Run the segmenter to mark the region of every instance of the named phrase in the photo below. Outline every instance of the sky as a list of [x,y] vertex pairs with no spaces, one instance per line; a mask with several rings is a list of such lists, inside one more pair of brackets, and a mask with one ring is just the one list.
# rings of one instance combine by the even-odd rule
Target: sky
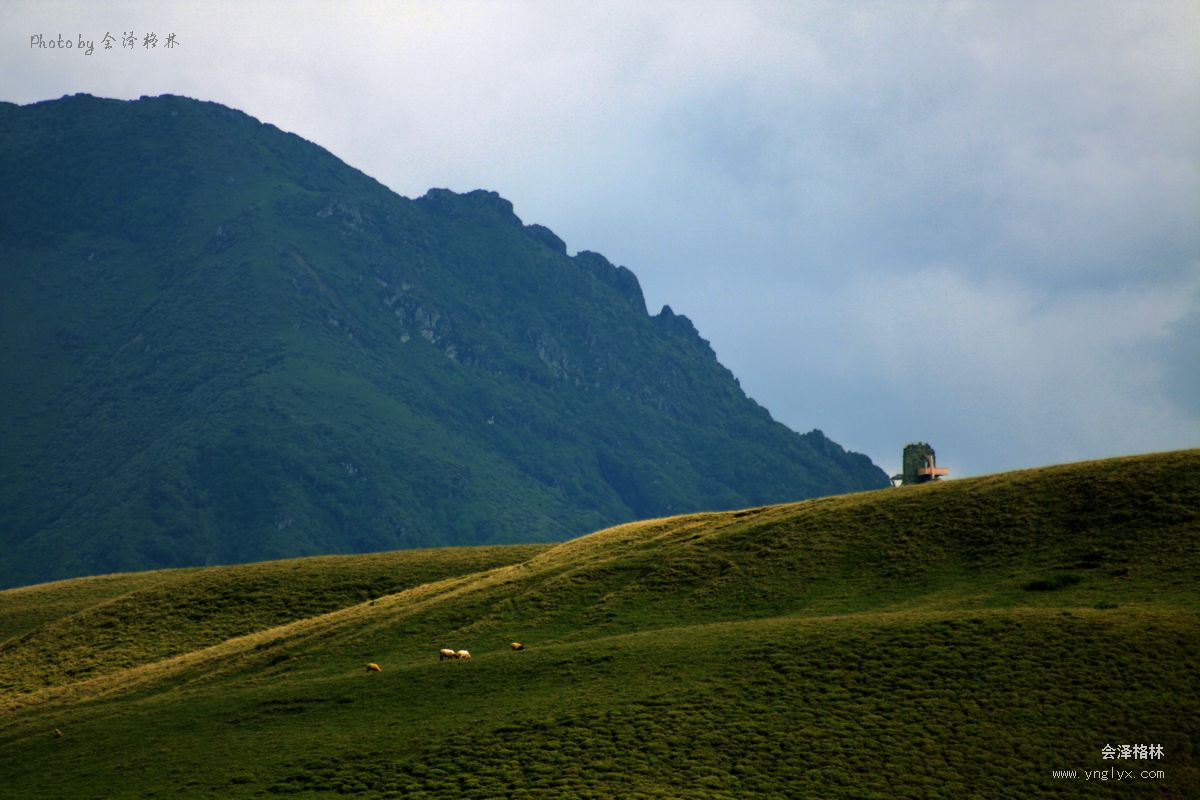
[[[665,304],[690,318],[749,395],[797,432],[816,428],[895,474],[905,442],[928,441],[953,477],[1200,445],[1200,5],[1192,0],[909,2],[577,2],[566,0],[483,2],[6,2],[0,22],[0,99],[23,104],[80,92],[125,99],[169,93],[222,103],[313,141],[402,195],[416,198],[432,187],[494,190],[511,201],[523,222],[547,225],[574,251],[595,250],[638,275],[652,314]],[[29,46],[38,35],[74,43],[70,50]]]

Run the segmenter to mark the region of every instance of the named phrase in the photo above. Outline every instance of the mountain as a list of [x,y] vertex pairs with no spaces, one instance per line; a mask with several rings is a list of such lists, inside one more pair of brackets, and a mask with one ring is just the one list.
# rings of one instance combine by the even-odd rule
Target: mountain
[[[1191,797],[1200,781],[1200,680],[1200,449],[1061,466],[772,506],[630,523],[563,543],[397,552],[86,578],[0,592],[0,784],[15,797],[285,796],[802,798]],[[443,646],[469,650],[471,660],[439,661]],[[1120,755],[1121,745],[1146,747],[1146,753]]]
[[0,104],[0,401],[5,411],[0,430],[0,586],[105,572],[411,547],[558,540],[623,521],[674,513],[732,508],[885,486],[887,477],[863,455],[848,453],[817,430],[799,436],[747,397],[688,319],[667,307],[648,315],[635,274],[589,251],[569,255],[564,242],[544,226],[523,224],[508,201],[491,192],[435,190],[409,201],[304,139],[217,104],[170,96],[124,102],[79,95],[26,106]]

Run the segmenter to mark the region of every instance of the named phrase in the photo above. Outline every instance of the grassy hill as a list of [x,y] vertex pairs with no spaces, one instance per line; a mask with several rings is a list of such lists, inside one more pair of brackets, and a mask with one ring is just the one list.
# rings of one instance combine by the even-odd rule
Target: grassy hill
[[[0,783],[16,797],[521,797],[868,798],[1189,797],[1200,779],[1200,450],[1062,466],[738,511],[679,516],[619,526],[561,544],[414,552],[94,578],[0,592]],[[1162,759],[1104,759],[1102,747],[1161,744]],[[469,648],[471,660],[439,662],[440,647]],[[1078,770],[1076,779],[1054,778],[1053,770]]]

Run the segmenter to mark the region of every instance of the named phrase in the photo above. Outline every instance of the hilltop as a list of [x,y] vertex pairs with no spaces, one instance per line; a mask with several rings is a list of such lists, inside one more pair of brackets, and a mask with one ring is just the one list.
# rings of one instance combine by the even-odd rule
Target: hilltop
[[26,106],[0,105],[0,402],[7,412],[0,422],[0,587],[96,573],[415,547],[560,540],[619,522],[691,511],[727,509],[886,486],[886,475],[864,456],[846,451],[819,432],[793,433],[748,397],[689,320],[668,307],[650,315],[635,274],[588,250],[573,254],[549,228],[520,221],[511,203],[493,192],[434,189],[415,201],[400,196],[308,141],[218,104],[167,96],[124,102],[79,95]]
[[[1069,465],[727,512],[684,515],[627,524],[555,545],[413,552],[92,578],[0,592],[0,782],[16,791],[48,796],[370,796],[935,798],[1130,795],[1129,783],[1085,779],[1082,770],[1130,769],[1145,796],[1185,797],[1200,781],[1194,746],[1200,731],[1200,637],[1200,450]],[[1109,745],[1161,745],[1162,759],[1102,758]],[[437,648],[469,648],[471,660],[439,662]],[[1079,770],[1077,779],[1054,777],[1053,770]]]

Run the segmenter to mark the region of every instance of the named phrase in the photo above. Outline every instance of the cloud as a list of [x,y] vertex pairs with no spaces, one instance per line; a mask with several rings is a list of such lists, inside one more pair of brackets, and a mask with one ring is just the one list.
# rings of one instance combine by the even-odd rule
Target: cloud
[[[738,345],[717,352],[740,375],[745,389],[793,427],[815,418],[835,440],[872,453],[884,467],[898,464],[900,450],[906,441],[929,440],[939,449],[939,458],[961,475],[1200,444],[1200,415],[1195,415],[1196,361],[1188,359],[1198,342],[1194,293],[1200,286],[1200,268],[1182,285],[1151,288],[1098,289],[1070,296],[1038,293],[1009,281],[971,282],[949,266],[933,265],[921,270],[864,280],[832,293],[735,295],[731,302],[746,329],[741,336],[716,337]],[[1180,415],[1164,387],[1179,381],[1180,396],[1190,399],[1191,415]],[[754,343],[771,340],[782,324],[788,326],[789,339],[764,348]],[[1169,359],[1146,358],[1149,352],[1166,350]]]
[[[1187,417],[1196,428],[1200,428],[1200,338],[1200,295],[1192,297],[1191,310],[1168,324],[1165,331],[1147,356],[1161,364],[1163,371],[1163,386],[1166,397],[1174,403],[1179,412]],[[1200,437],[1193,432],[1193,437],[1180,439],[1181,444],[1200,444]]]

